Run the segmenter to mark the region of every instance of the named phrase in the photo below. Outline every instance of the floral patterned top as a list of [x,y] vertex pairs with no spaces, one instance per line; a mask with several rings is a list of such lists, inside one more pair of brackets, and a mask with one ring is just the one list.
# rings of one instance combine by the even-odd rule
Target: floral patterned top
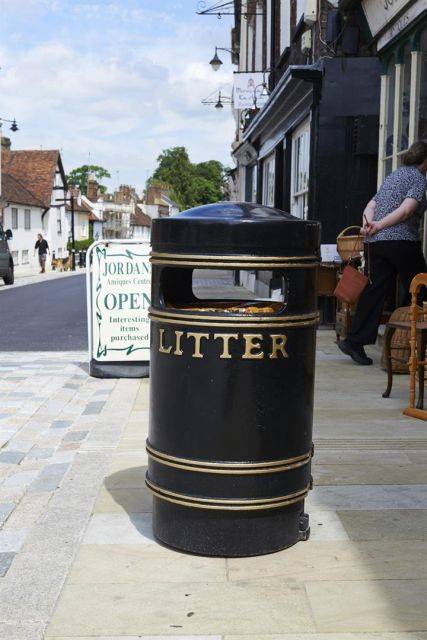
[[387,240],[400,240],[419,241],[419,226],[421,218],[427,206],[426,194],[427,182],[426,177],[414,166],[402,166],[387,176],[380,189],[373,199],[376,203],[374,221],[379,221],[399,207],[405,198],[412,198],[418,201],[419,205],[413,214],[404,221],[382,230],[367,240],[371,242]]

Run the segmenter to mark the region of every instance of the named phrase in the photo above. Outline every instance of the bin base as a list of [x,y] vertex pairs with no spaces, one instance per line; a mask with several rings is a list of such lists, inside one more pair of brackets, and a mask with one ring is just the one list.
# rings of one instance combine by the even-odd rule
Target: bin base
[[100,378],[144,378],[149,377],[149,362],[101,362],[91,359],[89,372],[90,376]]
[[240,557],[261,555],[276,552],[289,547],[301,540],[307,540],[309,536],[308,515],[304,513],[304,500],[284,508],[249,511],[228,511],[196,509],[175,505],[153,496],[153,532],[156,539],[167,546],[183,551],[199,555],[223,557]]

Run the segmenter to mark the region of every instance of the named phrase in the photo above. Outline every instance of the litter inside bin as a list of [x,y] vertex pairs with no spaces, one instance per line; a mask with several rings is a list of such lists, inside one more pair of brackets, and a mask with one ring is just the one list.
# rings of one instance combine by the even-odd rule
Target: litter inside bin
[[184,311],[213,312],[218,312],[234,314],[259,314],[263,315],[268,314],[276,314],[284,309],[284,305],[281,303],[276,303],[269,301],[268,303],[260,302],[246,302],[236,303],[235,301],[231,302],[216,302],[206,301],[207,305],[199,306],[186,304],[182,306],[178,304],[173,305],[173,308]]

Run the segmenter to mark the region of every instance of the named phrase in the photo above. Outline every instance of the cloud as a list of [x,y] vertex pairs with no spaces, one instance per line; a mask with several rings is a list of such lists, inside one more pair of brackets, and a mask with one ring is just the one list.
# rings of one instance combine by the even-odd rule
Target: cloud
[[230,94],[232,77],[230,64],[215,74],[207,64],[216,45],[226,46],[229,35],[229,25],[211,18],[195,17],[188,7],[191,3],[162,2],[158,12],[149,1],[124,0],[120,3],[72,2],[57,0],[25,0],[17,26],[8,15],[20,0],[6,1],[1,4],[3,15],[10,19],[10,31],[6,28],[2,31],[12,35],[1,40],[0,53],[3,69],[0,73],[0,114],[5,117],[16,117],[21,129],[12,140],[16,148],[61,148],[67,170],[87,162],[90,153],[91,162],[104,165],[113,174],[120,171],[120,180],[141,187],[162,149],[176,145],[186,145],[193,160],[200,161],[214,158],[230,164],[229,152],[235,125],[229,108],[220,113],[211,107],[203,106],[200,101],[220,86],[224,94]]

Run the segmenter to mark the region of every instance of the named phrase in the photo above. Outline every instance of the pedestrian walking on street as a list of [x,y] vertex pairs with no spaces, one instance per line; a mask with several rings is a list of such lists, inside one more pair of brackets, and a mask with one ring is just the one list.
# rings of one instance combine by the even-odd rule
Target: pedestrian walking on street
[[427,151],[427,142],[420,141],[413,144],[403,156],[403,165],[387,176],[378,192],[366,207],[363,216],[362,234],[365,235],[365,272],[370,278],[370,282],[360,296],[351,329],[346,339],[338,342],[339,349],[360,365],[372,365],[372,359],[365,354],[364,346],[374,344],[376,340],[386,294],[397,273],[408,294],[411,281],[416,274],[427,270],[419,235],[419,227],[424,212],[427,207],[426,195]]
[[35,244],[34,255],[36,250],[38,249],[39,262],[41,269],[40,273],[45,273],[45,269],[47,253],[48,251],[50,254],[49,247],[47,242],[40,233],[37,236],[37,240]]

